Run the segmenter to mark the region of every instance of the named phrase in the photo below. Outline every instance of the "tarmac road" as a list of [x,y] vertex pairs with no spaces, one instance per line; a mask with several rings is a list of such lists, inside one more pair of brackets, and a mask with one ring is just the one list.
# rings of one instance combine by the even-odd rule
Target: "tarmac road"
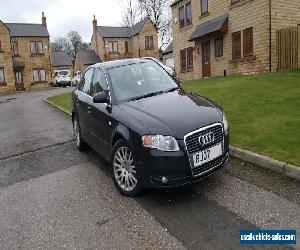
[[[134,199],[123,197],[115,189],[108,170],[108,164],[91,150],[79,153],[74,143],[70,117],[43,102],[41,98],[72,90],[69,88],[35,92],[22,93],[0,97],[0,249],[25,249],[52,248],[99,249],[161,248],[166,249],[240,249],[239,238],[239,230],[257,228],[280,229],[300,229],[300,183],[279,175],[236,160],[232,159],[228,168],[194,186],[170,191],[147,190],[141,195]],[[268,249],[285,249],[289,246],[273,246]],[[246,246],[242,248],[255,248],[252,246]]]

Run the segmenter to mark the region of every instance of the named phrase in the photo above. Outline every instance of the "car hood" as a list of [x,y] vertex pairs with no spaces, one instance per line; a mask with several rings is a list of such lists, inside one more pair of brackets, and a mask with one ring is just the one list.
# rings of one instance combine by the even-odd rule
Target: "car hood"
[[205,126],[218,122],[222,122],[222,112],[216,105],[204,98],[194,94],[187,94],[182,90],[176,90],[176,91],[134,101],[126,102],[118,105],[123,111],[128,113],[143,124],[147,128],[151,134],[172,135],[177,139],[183,139],[186,134]]

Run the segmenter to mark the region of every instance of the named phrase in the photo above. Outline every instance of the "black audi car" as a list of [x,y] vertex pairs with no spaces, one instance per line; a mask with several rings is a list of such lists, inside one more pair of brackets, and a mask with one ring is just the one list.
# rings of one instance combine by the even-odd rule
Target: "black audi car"
[[128,196],[133,196],[139,193],[142,188],[166,188],[183,186],[198,181],[223,167],[228,160],[229,146],[229,133],[228,124],[222,108],[215,103],[205,98],[195,94],[185,92],[177,81],[170,76],[165,70],[156,63],[143,59],[128,59],[97,64],[87,68],[80,84],[73,94],[73,107],[72,118],[77,147],[82,151],[87,144],[109,162],[113,179],[116,186],[121,193]]

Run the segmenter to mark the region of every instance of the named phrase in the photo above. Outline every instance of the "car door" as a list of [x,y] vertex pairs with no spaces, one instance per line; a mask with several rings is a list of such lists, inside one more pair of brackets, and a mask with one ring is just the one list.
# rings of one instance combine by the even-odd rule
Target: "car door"
[[[111,119],[111,109],[110,105],[101,103],[93,103],[92,117],[93,121],[91,126],[92,132],[96,139],[95,147],[97,147],[96,151],[100,154],[105,158],[109,158],[110,152],[110,141],[112,132]],[[92,96],[102,91],[106,91],[109,93],[108,85],[104,71],[100,68],[95,68],[94,73],[92,84]]]
[[90,144],[93,138],[91,132],[91,126],[92,118],[91,120],[92,112],[92,105],[93,103],[91,93],[91,87],[94,68],[89,68],[85,73],[83,77],[81,82],[76,100],[75,99],[76,105],[77,113],[81,131],[81,134],[84,140],[89,144]]

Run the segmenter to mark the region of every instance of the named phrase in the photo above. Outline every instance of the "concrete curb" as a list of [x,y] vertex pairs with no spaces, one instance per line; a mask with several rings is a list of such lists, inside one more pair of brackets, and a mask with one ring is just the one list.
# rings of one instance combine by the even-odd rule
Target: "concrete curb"
[[273,159],[269,157],[263,156],[253,152],[241,149],[236,147],[230,146],[230,155],[233,155],[232,156],[261,167],[269,169],[297,180],[300,180],[300,167],[295,166],[284,162]]
[[[264,156],[245,150],[232,146],[230,146],[230,155],[233,155],[232,156],[253,164],[257,166],[269,169],[297,180],[300,180],[300,167],[299,167],[283,162]],[[43,98],[44,101],[62,111],[67,114],[71,116],[72,114],[64,109],[45,98]]]
[[47,99],[48,98],[43,98],[44,101],[58,109],[62,111],[70,116],[73,114],[71,113],[57,105]]

